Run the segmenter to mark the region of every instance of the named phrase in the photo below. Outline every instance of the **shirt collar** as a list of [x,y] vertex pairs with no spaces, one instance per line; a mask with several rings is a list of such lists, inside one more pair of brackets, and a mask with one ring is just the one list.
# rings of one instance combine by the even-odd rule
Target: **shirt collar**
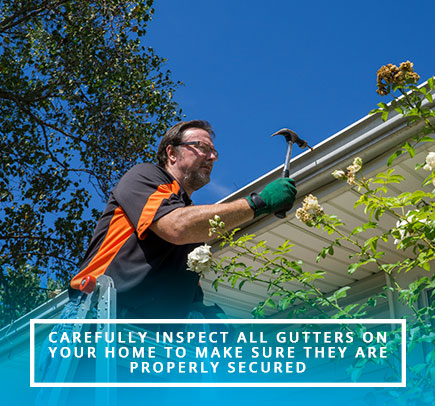
[[172,181],[176,181],[180,188],[181,195],[187,206],[188,205],[192,205],[193,203],[193,202],[189,196],[180,183],[176,180],[174,176],[167,171],[166,169],[159,166],[158,167],[166,174],[167,174]]

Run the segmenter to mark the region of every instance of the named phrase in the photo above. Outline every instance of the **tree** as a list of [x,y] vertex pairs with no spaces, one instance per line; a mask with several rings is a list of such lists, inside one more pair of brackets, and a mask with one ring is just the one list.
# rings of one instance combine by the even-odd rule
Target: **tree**
[[41,297],[20,310],[10,304],[16,300],[13,288],[25,269],[29,277],[19,293],[29,295],[24,289],[38,290],[42,278],[55,278],[58,285],[65,285],[71,274],[76,271],[95,225],[99,210],[90,209],[92,197],[98,196],[105,201],[111,188],[125,171],[136,163],[154,160],[156,139],[180,116],[180,110],[171,95],[180,83],[172,81],[169,71],[163,71],[164,60],[142,45],[147,25],[153,15],[152,0],[125,1],[121,0],[34,0],[28,1],[2,0],[0,12],[0,147],[2,154],[0,165],[0,299],[4,318],[9,321],[38,303]]

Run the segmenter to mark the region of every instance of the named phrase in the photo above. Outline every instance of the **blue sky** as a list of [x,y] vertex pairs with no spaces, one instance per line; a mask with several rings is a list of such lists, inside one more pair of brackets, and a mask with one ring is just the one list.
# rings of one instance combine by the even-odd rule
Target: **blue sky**
[[[216,132],[215,145],[221,155],[214,169],[211,183],[192,196],[196,204],[212,203],[243,186],[282,164],[285,152],[285,139],[269,136],[281,127],[290,127],[313,146],[366,115],[379,101],[387,101],[376,94],[376,72],[381,65],[411,60],[423,81],[435,74],[435,59],[431,18],[434,0],[394,1],[379,0],[351,1],[316,1],[272,0],[268,2],[255,0],[155,0],[155,16],[143,41],[144,45],[152,46],[159,56],[165,57],[173,78],[185,84],[174,94],[187,119],[201,118],[211,122]],[[295,153],[301,152],[296,146]]]

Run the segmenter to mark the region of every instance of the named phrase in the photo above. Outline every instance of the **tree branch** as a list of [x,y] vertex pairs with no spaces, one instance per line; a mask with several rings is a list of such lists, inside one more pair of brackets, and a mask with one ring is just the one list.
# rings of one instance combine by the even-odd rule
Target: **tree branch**
[[107,151],[100,147],[96,144],[92,144],[92,143],[80,137],[75,136],[52,124],[48,123],[37,116],[33,113],[26,107],[22,103],[23,99],[21,99],[17,96],[9,92],[0,91],[0,98],[7,99],[15,102],[19,109],[20,109],[29,116],[40,125],[46,127],[50,128],[75,141],[84,144],[88,147],[96,148],[101,152],[109,155],[108,151]]
[[48,0],[39,7],[35,8],[29,7],[30,3],[15,12],[12,16],[6,18],[0,22],[0,33],[2,33],[9,29],[14,27],[18,25],[47,10],[53,10],[63,4],[68,2],[70,0],[60,0],[56,2],[52,3]]

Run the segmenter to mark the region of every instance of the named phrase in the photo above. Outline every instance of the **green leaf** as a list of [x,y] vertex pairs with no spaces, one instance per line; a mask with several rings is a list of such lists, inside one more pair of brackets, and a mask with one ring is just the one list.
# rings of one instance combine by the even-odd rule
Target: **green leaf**
[[289,297],[285,297],[280,300],[278,306],[281,311],[282,311],[286,310],[290,303],[291,303],[291,299]]
[[269,299],[268,297],[264,303],[264,305],[271,308],[275,308],[276,306],[273,300],[269,297]]
[[408,152],[412,159],[415,155],[415,150],[407,141],[403,146],[404,149]]
[[390,166],[391,166],[395,159],[399,156],[404,152],[403,150],[399,150],[397,151],[390,156],[387,162],[387,165]]
[[335,301],[339,299],[343,298],[347,296],[347,290],[351,289],[350,288],[349,286],[344,286],[346,287],[343,287],[334,292],[328,299],[328,300]]
[[359,268],[360,264],[361,263],[354,263],[350,264],[347,271],[350,274],[352,274]]
[[432,137],[426,136],[423,137],[418,140],[421,142],[433,142],[435,141]]

